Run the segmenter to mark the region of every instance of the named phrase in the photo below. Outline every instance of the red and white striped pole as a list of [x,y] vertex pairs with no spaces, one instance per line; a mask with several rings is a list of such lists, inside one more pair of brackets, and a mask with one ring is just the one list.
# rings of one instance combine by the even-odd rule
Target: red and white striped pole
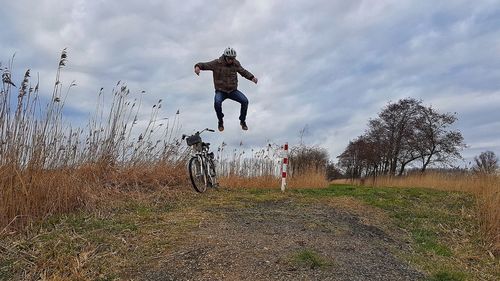
[[284,152],[283,154],[282,169],[282,178],[281,187],[281,191],[284,192],[286,187],[287,170],[288,162],[288,143],[284,143],[286,144],[283,147]]

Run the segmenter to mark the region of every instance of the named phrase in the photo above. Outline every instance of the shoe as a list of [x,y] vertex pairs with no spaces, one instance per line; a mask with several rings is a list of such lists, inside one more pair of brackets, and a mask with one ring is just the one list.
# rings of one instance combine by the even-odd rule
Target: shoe
[[223,121],[219,121],[218,124],[218,129],[220,132],[224,131],[224,128]]
[[240,124],[243,130],[248,130],[248,128],[245,121],[241,121]]

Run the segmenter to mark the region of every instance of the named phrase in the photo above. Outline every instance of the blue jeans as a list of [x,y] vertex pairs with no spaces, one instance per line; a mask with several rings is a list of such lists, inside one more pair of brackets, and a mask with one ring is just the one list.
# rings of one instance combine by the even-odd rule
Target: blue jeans
[[243,122],[246,120],[247,111],[248,107],[248,102],[249,104],[247,97],[241,92],[237,90],[235,90],[229,93],[225,93],[217,90],[215,92],[214,102],[214,106],[217,116],[218,120],[222,122],[224,115],[222,111],[222,102],[226,99],[228,98],[237,102],[241,104],[241,106],[239,120]]

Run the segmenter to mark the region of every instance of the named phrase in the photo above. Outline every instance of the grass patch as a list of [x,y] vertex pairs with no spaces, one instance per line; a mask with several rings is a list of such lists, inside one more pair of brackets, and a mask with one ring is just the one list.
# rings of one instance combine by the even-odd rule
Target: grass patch
[[420,251],[424,253],[429,252],[433,252],[438,255],[448,257],[452,256],[452,252],[448,247],[437,242],[436,236],[434,232],[427,230],[423,230],[419,229],[412,232],[412,236]]
[[275,191],[271,189],[249,189],[248,192],[249,194],[258,196],[267,195],[272,194],[270,193],[275,193]]
[[322,267],[329,266],[330,264],[326,259],[319,254],[313,250],[309,249],[304,249],[299,251],[292,256],[290,260],[293,264],[302,267],[306,267],[312,269],[320,268]]
[[12,272],[9,271],[9,268],[11,268],[15,261],[15,259],[11,258],[9,259],[0,259],[0,280],[11,280],[12,278]]
[[432,274],[434,275],[427,280],[430,281],[462,281],[467,279],[465,279],[466,277],[464,273],[458,272],[441,271],[434,274]]

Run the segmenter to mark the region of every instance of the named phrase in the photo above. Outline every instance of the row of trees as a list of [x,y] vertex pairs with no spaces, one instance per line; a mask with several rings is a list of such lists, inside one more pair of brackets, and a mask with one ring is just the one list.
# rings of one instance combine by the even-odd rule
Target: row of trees
[[[385,106],[375,119],[370,119],[365,133],[349,143],[343,153],[337,157],[339,161],[335,164],[329,160],[328,152],[324,148],[306,145],[301,141],[306,128],[300,131],[300,144],[291,148],[289,158],[290,162],[289,169],[291,177],[304,174],[311,171],[324,172],[329,180],[341,178],[356,178],[369,176],[390,175],[402,175],[407,168],[423,172],[433,164],[452,164],[454,160],[461,159],[460,150],[465,147],[462,135],[458,130],[454,130],[452,126],[457,119],[456,114],[448,113],[441,113],[429,106],[424,106],[421,100],[406,98]],[[492,174],[498,171],[498,159],[492,151],[486,151],[475,157],[475,164],[471,170],[475,172]]]
[[339,167],[343,169],[348,177],[356,177],[386,175],[402,175],[408,166],[418,167],[423,172],[431,163],[445,163],[461,157],[460,150],[465,147],[462,134],[457,130],[450,128],[457,119],[454,113],[440,113],[433,108],[423,105],[421,100],[406,98],[394,103],[390,103],[379,113],[377,118],[369,120],[367,129],[364,134],[349,143],[344,152],[339,157]]

